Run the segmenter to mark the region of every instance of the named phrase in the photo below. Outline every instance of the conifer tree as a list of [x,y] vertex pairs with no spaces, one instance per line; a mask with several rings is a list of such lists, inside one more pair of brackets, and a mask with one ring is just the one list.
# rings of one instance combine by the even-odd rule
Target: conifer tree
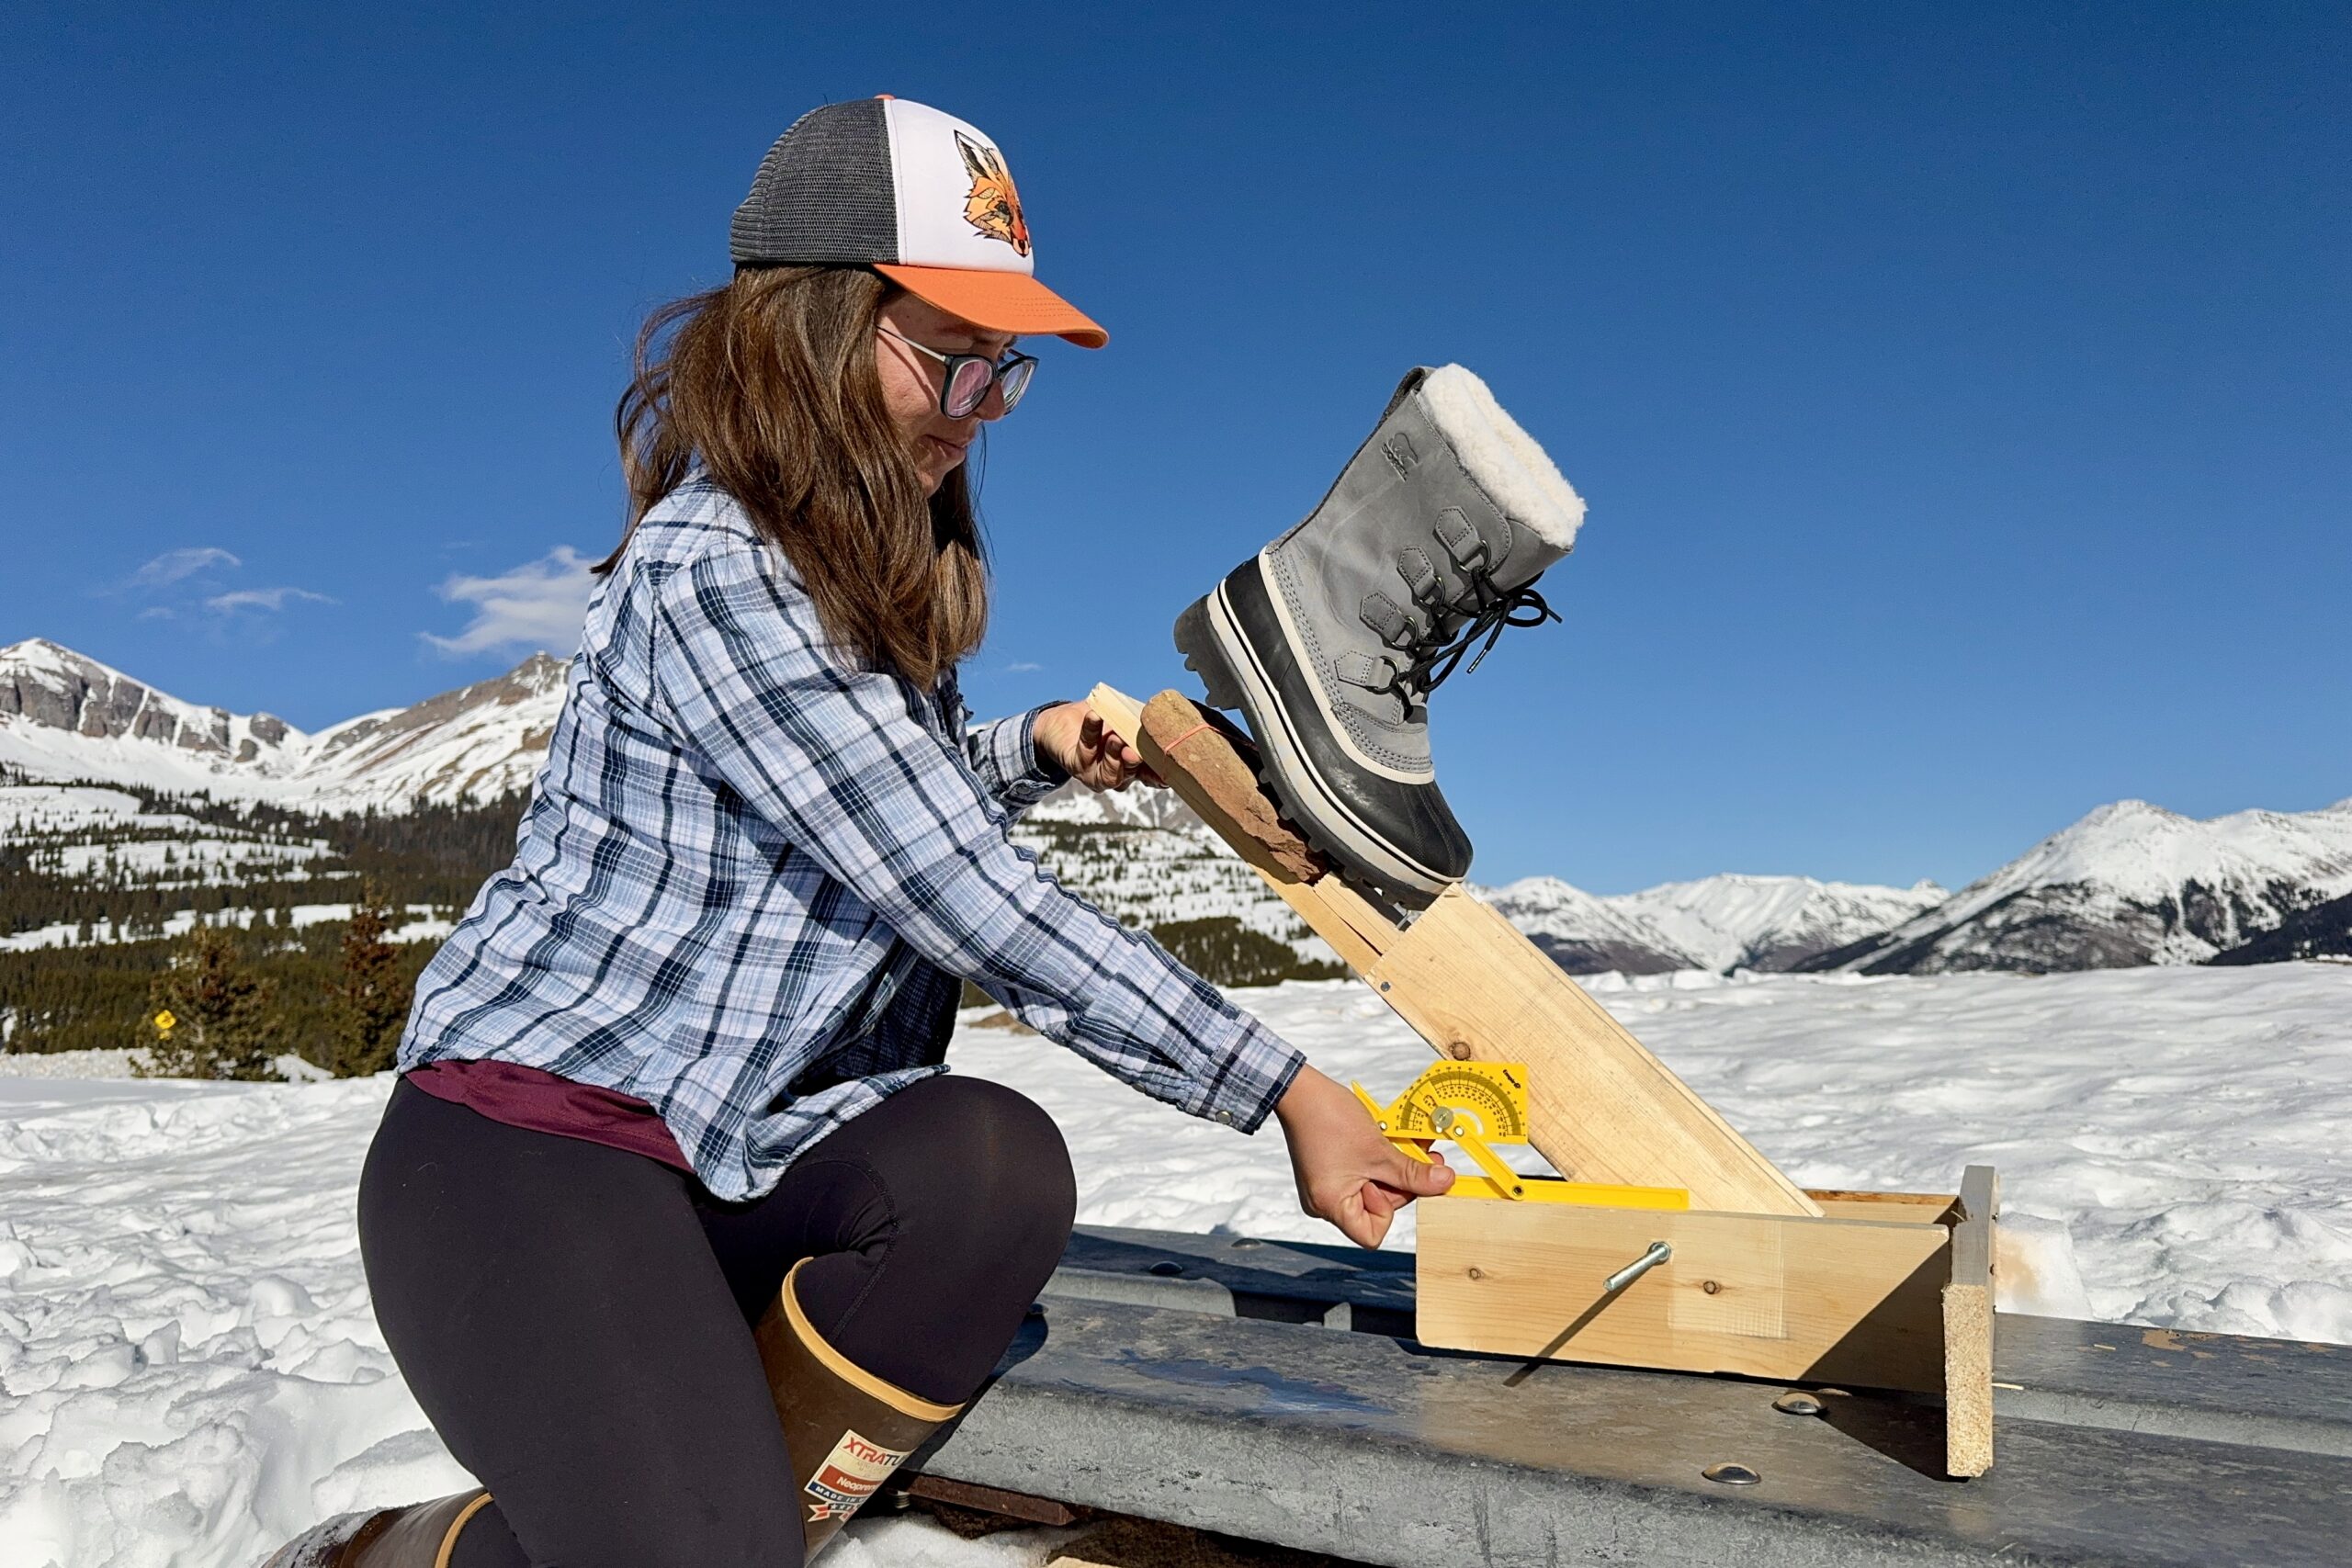
[[412,989],[403,974],[397,951],[388,939],[396,914],[379,887],[370,883],[364,890],[343,939],[340,973],[328,987],[333,1025],[322,1065],[340,1077],[366,1076],[388,1069],[393,1063],[410,1004]]
[[[141,1076],[254,1079],[272,1077],[279,1021],[274,1015],[276,983],[254,975],[231,932],[198,921],[175,945],[169,966],[154,979],[150,989],[151,1018],[155,1020],[160,1038],[151,1049]],[[168,1029],[159,1021],[170,1018]]]

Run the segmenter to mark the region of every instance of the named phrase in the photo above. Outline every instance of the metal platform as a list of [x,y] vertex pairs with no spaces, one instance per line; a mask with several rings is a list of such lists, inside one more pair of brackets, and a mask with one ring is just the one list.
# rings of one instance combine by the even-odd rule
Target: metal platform
[[[992,1386],[946,1441],[919,1459],[929,1473],[1389,1565],[1737,1564],[1742,1568],[1844,1563],[2335,1564],[2352,1562],[2352,1349],[2004,1315],[1998,1326],[1998,1462],[1991,1474],[1964,1483],[1942,1479],[1940,1413],[1896,1398],[1825,1395],[1823,1416],[1783,1415],[1772,1406],[1782,1384],[1504,1360],[1429,1350],[1411,1340],[1411,1258],[1239,1238],[1088,1228],[1080,1234]],[[1702,1472],[1724,1462],[1755,1471],[1755,1484],[1723,1485]]]

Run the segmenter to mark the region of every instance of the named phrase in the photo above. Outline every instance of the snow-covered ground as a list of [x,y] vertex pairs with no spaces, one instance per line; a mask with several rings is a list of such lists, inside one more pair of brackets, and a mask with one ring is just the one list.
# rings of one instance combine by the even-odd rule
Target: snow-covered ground
[[[2352,966],[2306,964],[2227,970],[2151,969],[2046,976],[1721,978],[1695,974],[1589,982],[1605,1002],[1788,1170],[1813,1185],[1950,1191],[1963,1163],[1990,1160],[2002,1169],[2010,1253],[2005,1306],[2352,1344]],[[220,1087],[113,1078],[113,1054],[91,1054],[81,1077],[0,1076],[0,1562],[14,1568],[241,1568],[324,1512],[427,1496],[465,1483],[410,1399],[375,1330],[356,1255],[351,1191],[388,1080]],[[958,1069],[1013,1082],[1046,1105],[1068,1132],[1080,1174],[1082,1221],[1311,1238],[1329,1235],[1295,1210],[1278,1135],[1245,1140],[1146,1101],[1043,1040],[967,1024],[952,1055]],[[1333,1074],[1392,1093],[1429,1059],[1426,1048],[1351,981],[1241,993],[1242,999]],[[864,1522],[830,1560],[844,1567],[1036,1562],[1046,1545],[1029,1533],[967,1544],[919,1521]],[[60,1063],[0,1056],[0,1071]]]

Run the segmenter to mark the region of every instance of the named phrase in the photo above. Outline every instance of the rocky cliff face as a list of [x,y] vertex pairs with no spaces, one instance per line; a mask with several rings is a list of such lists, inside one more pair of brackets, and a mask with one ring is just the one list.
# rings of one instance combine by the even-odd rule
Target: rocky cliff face
[[200,707],[160,693],[106,665],[44,639],[34,639],[0,649],[0,719],[17,731],[40,731],[47,749],[70,757],[74,748],[59,743],[69,739],[99,743],[143,743],[185,754],[183,761],[247,770],[264,777],[284,773],[293,762],[300,733],[271,715],[239,716],[219,707]]
[[419,796],[439,802],[486,798],[527,786],[547,748],[563,696],[565,665],[540,654],[500,677],[437,695],[413,706],[365,716],[312,737],[268,714],[241,715],[184,702],[71,649],[36,638],[0,649],[0,762],[34,779],[85,779],[238,798],[266,799],[321,811],[400,807]]

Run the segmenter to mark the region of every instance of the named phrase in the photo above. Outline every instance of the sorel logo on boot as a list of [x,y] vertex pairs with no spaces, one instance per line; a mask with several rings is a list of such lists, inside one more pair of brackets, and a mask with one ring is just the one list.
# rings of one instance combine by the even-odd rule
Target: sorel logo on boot
[[1403,432],[1398,432],[1383,442],[1381,450],[1400,479],[1406,477],[1408,471],[1419,460],[1418,454],[1408,435]]
[[803,1489],[811,1499],[808,1519],[812,1522],[846,1517],[854,1513],[904,1460],[907,1451],[888,1450],[852,1431],[845,1432]]

